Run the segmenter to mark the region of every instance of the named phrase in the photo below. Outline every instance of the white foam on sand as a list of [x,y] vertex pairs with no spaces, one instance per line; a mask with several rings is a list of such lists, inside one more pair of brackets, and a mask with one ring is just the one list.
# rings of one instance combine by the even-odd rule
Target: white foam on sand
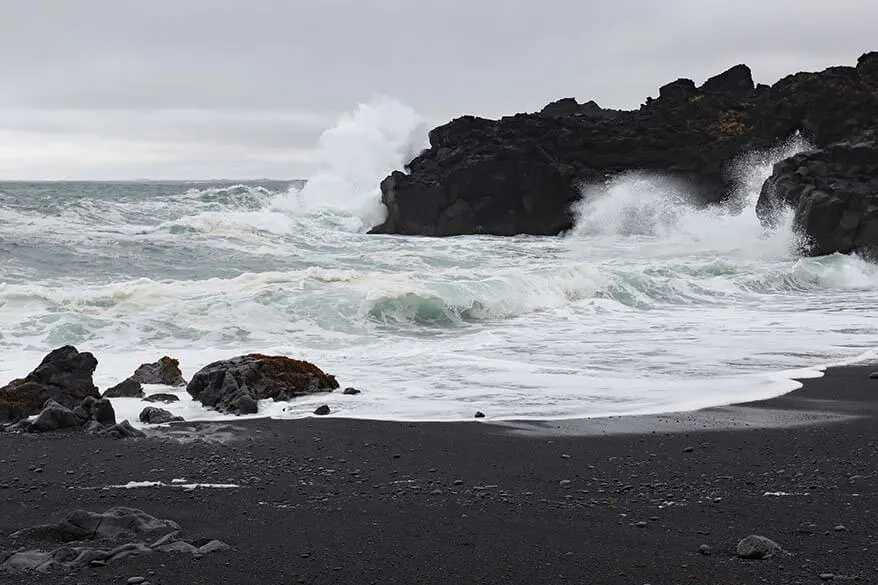
[[780,497],[801,496],[809,496],[809,493],[791,493],[780,491],[776,492],[766,492],[762,495],[765,497]]
[[[430,410],[424,402],[416,401],[409,411],[402,411],[399,397],[377,388],[361,387],[364,393],[354,396],[343,395],[341,391],[304,396],[288,402],[259,401],[259,413],[249,415],[226,414],[205,407],[191,397],[185,389],[159,385],[143,385],[146,396],[159,393],[176,395],[180,400],[170,403],[149,402],[136,398],[111,398],[117,420],[129,420],[133,426],[143,429],[168,427],[169,425],[147,425],[139,421],[139,414],[145,407],[159,407],[189,422],[225,422],[239,420],[266,418],[282,420],[313,417],[315,408],[325,404],[332,410],[328,417],[377,420],[406,420],[416,422],[441,422],[472,419],[474,411],[480,410],[486,414],[486,419],[499,422],[528,420],[537,421],[601,418],[640,415],[653,415],[700,410],[717,406],[716,397],[708,393],[684,393],[690,386],[681,387],[674,381],[643,381],[641,391],[664,395],[665,399],[657,404],[643,403],[636,408],[629,402],[618,411],[607,410],[591,415],[571,408],[566,414],[560,408],[551,415],[523,416],[507,412],[492,412],[490,401],[469,400],[465,402],[441,400]],[[803,368],[780,371],[773,374],[762,374],[716,377],[709,383],[728,387],[735,398],[733,405],[772,398],[802,388],[801,380],[822,377],[827,367],[850,365],[875,359],[876,353],[870,351],[850,359]],[[578,385],[567,387],[563,380],[547,375],[547,384],[554,382],[556,394],[568,390],[570,400],[582,399],[582,387]]]
[[184,483],[185,479],[181,480],[175,479],[170,484],[162,481],[132,481],[125,484],[113,485],[106,486],[102,489],[133,489],[162,487],[179,488],[185,490],[190,490],[206,488],[209,489],[230,489],[241,488],[241,485],[235,484],[205,483]]

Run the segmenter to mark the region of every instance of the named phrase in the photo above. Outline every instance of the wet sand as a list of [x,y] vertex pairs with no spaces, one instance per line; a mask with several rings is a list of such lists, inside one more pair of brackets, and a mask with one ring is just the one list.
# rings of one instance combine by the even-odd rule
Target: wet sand
[[[758,584],[821,583],[821,574],[878,583],[878,380],[868,379],[877,366],[830,368],[824,378],[805,381],[803,389],[769,401],[683,414],[542,423],[395,423],[324,418],[299,421],[242,421],[229,424],[177,425],[160,437],[122,442],[72,433],[41,435],[0,434],[0,549],[10,546],[9,534],[21,528],[56,521],[73,507],[99,511],[127,505],[182,524],[186,537],[222,539],[235,549],[194,559],[191,555],[153,554],[71,574],[0,574],[0,583],[125,583],[129,577],[144,576],[151,584],[282,583],[443,583]],[[764,561],[743,561],[733,554],[738,540],[755,532],[781,543],[785,553]],[[134,481],[162,481],[170,485],[175,478],[195,483],[238,484],[240,488],[106,488]],[[697,552],[702,543],[712,547],[709,557]]]

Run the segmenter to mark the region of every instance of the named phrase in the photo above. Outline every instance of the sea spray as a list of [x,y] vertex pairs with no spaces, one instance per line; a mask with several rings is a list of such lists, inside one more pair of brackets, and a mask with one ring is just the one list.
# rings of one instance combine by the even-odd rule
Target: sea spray
[[363,231],[382,221],[387,211],[380,200],[380,181],[394,170],[403,168],[409,161],[428,145],[426,121],[412,109],[390,98],[377,97],[367,104],[360,104],[354,111],[342,115],[336,126],[325,131],[319,139],[319,151],[320,169],[294,197],[292,201],[284,199],[277,201],[274,207],[297,213],[331,212],[354,217],[360,221],[348,224],[356,231]]
[[746,248],[753,256],[770,257],[783,257],[795,249],[798,237],[793,233],[791,217],[779,217],[777,232],[767,232],[756,217],[755,208],[762,185],[771,174],[775,163],[810,148],[809,144],[797,134],[784,143],[773,149],[748,153],[731,162],[728,173],[735,179],[735,191],[725,204],[707,207],[692,204],[695,199],[685,182],[654,172],[631,172],[622,174],[601,185],[592,185],[583,187],[583,198],[577,207],[577,220],[573,237],[617,237],[646,236],[650,241],[649,251],[643,253],[659,255],[692,252],[723,254]]

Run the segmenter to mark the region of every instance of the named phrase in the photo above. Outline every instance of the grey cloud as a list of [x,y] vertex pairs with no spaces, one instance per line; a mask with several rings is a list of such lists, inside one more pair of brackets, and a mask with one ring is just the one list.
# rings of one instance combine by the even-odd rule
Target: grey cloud
[[71,136],[80,135],[117,139],[135,138],[150,141],[170,141],[196,143],[223,143],[233,146],[298,147],[303,148],[313,146],[322,131],[334,122],[334,116],[284,110],[244,110],[218,109],[212,110],[177,109],[139,110],[30,109],[26,110],[8,109],[0,111],[0,127],[21,132],[49,135],[54,134]]
[[[399,98],[430,120],[441,121],[464,112],[492,116],[539,107],[563,95],[595,100],[608,107],[636,107],[659,86],[682,75],[699,81],[741,61],[751,66],[758,81],[772,82],[789,72],[851,62],[872,47],[878,5],[860,0],[631,0],[613,3],[581,0],[5,0],[0,18],[0,127],[30,146],[78,143],[82,148],[70,152],[80,160],[67,162],[84,176],[100,176],[102,162],[75,153],[88,148],[108,149],[115,142],[128,144],[132,152],[172,152],[148,167],[132,159],[129,172],[224,173],[230,161],[244,174],[302,175],[309,169],[304,149],[313,148],[321,126],[377,93]],[[32,172],[28,160],[42,160],[26,147],[17,155],[6,147],[0,177],[17,168]],[[224,159],[212,166],[203,153],[222,151]],[[126,173],[123,159],[114,163],[113,173]]]

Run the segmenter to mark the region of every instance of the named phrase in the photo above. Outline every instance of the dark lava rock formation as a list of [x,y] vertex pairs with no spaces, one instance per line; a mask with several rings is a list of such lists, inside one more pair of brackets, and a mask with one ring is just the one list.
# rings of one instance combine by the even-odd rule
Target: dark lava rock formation
[[818,151],[802,153],[776,164],[771,177],[764,183],[757,205],[757,213],[764,224],[771,226],[776,225],[786,207],[794,209],[794,227],[803,236],[802,249],[813,256],[835,253],[856,253],[873,260],[878,259],[878,145],[873,142],[858,143],[840,143]]
[[141,385],[142,384],[133,378],[129,377],[118,384],[104,391],[103,396],[105,398],[143,398],[145,394]]
[[8,430],[15,432],[39,433],[77,429],[82,429],[89,434],[117,438],[145,437],[145,433],[132,427],[127,420],[120,423],[116,423],[115,413],[109,400],[87,397],[76,407],[72,410],[52,400],[47,401],[42,410],[34,420],[22,420],[8,427]]
[[155,393],[157,394],[152,394],[145,397],[143,401],[153,403],[159,402],[168,404],[169,403],[177,402],[180,400],[179,397],[173,394],[163,393]]
[[[23,379],[16,380],[0,389],[0,430],[37,433],[82,428],[87,433],[118,438],[146,436],[142,432],[134,428],[126,421],[117,424],[114,410],[109,400],[101,397],[92,380],[92,375],[97,365],[97,359],[89,352],[80,352],[71,346],[64,346],[49,353],[35,370]],[[37,415],[35,419],[28,420],[32,415]]]
[[86,352],[80,353],[74,346],[64,346],[49,353],[35,369],[23,379],[15,380],[0,388],[0,424],[18,421],[41,412],[48,401],[52,401],[63,407],[70,409],[76,408],[87,396],[96,399],[101,397],[91,377],[98,363],[93,354]]
[[327,374],[311,363],[282,356],[270,356],[259,354],[251,354],[209,364],[195,374],[187,387],[189,394],[204,405],[225,412],[240,414],[255,414],[258,410],[257,401],[262,399],[287,400],[304,395],[322,392],[329,392],[340,387],[335,377]]
[[132,379],[142,384],[159,384],[177,387],[186,386],[186,382],[179,367],[179,361],[168,356],[164,356],[156,362],[147,364],[141,364],[133,374]]
[[[208,540],[189,542],[182,539],[180,526],[174,521],[156,518],[138,509],[122,507],[115,507],[103,513],[94,513],[83,510],[73,510],[57,524],[39,526],[18,531],[11,536],[14,541],[23,545],[14,550],[0,550],[0,569],[8,572],[35,571],[43,573],[52,571],[69,572],[89,566],[101,566],[134,556],[150,555],[156,553],[189,553],[196,556],[228,550],[230,546],[218,540]],[[55,546],[50,551],[46,545]],[[28,550],[27,545],[35,547]]]
[[149,424],[164,424],[172,422],[181,422],[185,421],[182,417],[174,415],[168,411],[157,407],[145,407],[139,415],[139,419],[142,423]]
[[798,133],[820,149],[838,142],[873,137],[878,121],[878,52],[862,55],[856,67],[833,67],[818,73],[800,73],[786,77],[771,86],[754,85],[749,68],[740,64],[698,86],[690,79],[679,79],[660,88],[658,99],[649,98],[637,111],[605,110],[593,102],[581,104],[570,98],[549,104],[540,113],[520,114],[494,121],[465,115],[431,131],[429,147],[406,166],[406,173],[397,170],[381,183],[382,199],[389,213],[385,222],[373,228],[371,233],[440,236],[467,234],[513,235],[518,234],[553,235],[571,229],[575,220],[571,205],[579,200],[582,184],[601,184],[614,175],[633,170],[654,171],[687,181],[701,205],[720,203],[732,197],[735,185],[728,165],[745,152],[770,148]]

